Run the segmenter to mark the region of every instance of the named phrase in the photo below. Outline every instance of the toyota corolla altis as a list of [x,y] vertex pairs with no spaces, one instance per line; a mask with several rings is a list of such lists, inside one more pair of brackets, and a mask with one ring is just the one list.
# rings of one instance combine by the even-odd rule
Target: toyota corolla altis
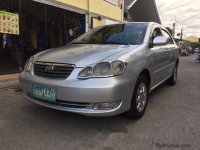
[[20,83],[26,98],[37,104],[47,107],[60,110],[77,113],[89,116],[110,116],[122,113],[131,118],[137,119],[143,116],[147,105],[149,92],[150,92],[166,80],[169,85],[175,85],[177,78],[177,70],[179,61],[178,56],[178,48],[169,32],[159,24],[155,23],[126,23],[124,24],[118,24],[103,26],[95,28],[84,34],[69,44],[65,46],[44,51],[30,57],[26,63],[23,71],[20,75]]

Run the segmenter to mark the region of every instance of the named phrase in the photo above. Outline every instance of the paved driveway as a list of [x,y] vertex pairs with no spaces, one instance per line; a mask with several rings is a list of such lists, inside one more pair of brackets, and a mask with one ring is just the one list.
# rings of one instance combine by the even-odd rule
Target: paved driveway
[[149,104],[145,115],[141,120],[137,121],[129,120],[121,116],[118,116],[106,118],[92,118],[60,111],[53,110],[38,106],[24,99],[21,91],[16,84],[7,84],[0,81],[0,85],[7,85],[0,87],[0,149],[3,150],[81,150],[99,149],[106,150],[124,149],[128,150],[183,149],[200,150],[200,64],[194,62],[195,56],[180,57],[179,77],[177,85],[175,87],[171,87],[164,84],[150,95]]

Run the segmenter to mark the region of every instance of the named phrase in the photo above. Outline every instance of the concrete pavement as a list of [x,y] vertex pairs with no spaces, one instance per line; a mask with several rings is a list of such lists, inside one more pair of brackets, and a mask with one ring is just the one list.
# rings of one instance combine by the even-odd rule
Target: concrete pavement
[[150,95],[148,107],[144,116],[141,120],[135,121],[126,119],[122,116],[118,116],[106,118],[92,118],[60,111],[53,110],[36,105],[24,99],[21,91],[16,81],[6,86],[2,86],[0,89],[0,150],[56,150],[91,150],[95,149],[102,150],[158,150],[172,149],[189,150],[200,150],[200,75],[200,64],[194,62],[196,56],[190,56],[188,57],[180,57],[180,65],[177,85],[173,87],[164,84],[157,89]]

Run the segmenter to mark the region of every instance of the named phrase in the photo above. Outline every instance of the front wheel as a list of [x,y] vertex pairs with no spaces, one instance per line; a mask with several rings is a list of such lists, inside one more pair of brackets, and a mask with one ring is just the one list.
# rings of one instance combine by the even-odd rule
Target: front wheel
[[174,68],[173,74],[172,75],[167,81],[167,82],[169,85],[173,85],[174,86],[176,84],[177,80],[177,70],[178,66],[176,65]]
[[147,104],[148,100],[148,82],[145,76],[141,75],[138,79],[135,86],[133,94],[131,103],[131,107],[129,111],[125,113],[125,116],[132,119],[138,119],[142,117],[143,116],[146,109]]

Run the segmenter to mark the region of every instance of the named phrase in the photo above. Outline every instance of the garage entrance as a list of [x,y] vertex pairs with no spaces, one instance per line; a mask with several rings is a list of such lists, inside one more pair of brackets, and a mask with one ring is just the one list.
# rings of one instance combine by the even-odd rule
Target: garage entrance
[[70,42],[81,34],[85,32],[85,15],[66,10],[51,6],[29,0],[0,0],[0,11],[5,11],[10,13],[19,14],[19,29],[20,33],[19,35],[3,33],[0,32],[0,74],[4,74],[18,72],[23,65],[27,58],[36,53],[48,49],[61,46],[66,44]]

